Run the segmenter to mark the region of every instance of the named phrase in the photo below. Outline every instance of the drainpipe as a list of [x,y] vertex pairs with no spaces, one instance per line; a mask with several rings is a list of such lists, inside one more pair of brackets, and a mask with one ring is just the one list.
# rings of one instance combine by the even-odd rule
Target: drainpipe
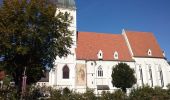
[[85,60],[85,64],[86,70],[86,92],[87,90],[87,60]]

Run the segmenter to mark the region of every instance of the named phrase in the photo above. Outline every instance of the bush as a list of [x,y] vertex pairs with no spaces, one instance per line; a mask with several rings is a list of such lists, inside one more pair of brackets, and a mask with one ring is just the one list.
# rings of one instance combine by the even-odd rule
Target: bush
[[130,100],[169,100],[170,98],[168,94],[167,90],[165,90],[160,87],[158,87],[152,88],[148,86],[143,86],[145,87],[141,87],[134,89],[132,89],[132,90],[129,97]]
[[75,93],[72,93],[69,99],[70,100],[85,100],[87,99],[83,98],[83,95],[79,93],[73,92]]
[[167,87],[167,93],[170,97],[170,84],[168,84]]
[[49,100],[61,100],[62,94],[61,93],[62,91],[61,90],[51,89],[50,93],[51,95],[51,99]]
[[135,89],[135,88],[131,90],[131,92],[129,96],[130,100],[151,100],[152,96],[152,94],[154,90],[148,86],[143,86],[145,87],[139,87]]
[[[101,96],[98,96],[98,97],[95,95],[93,90],[89,89],[84,93],[77,93],[72,91],[67,88],[62,89],[64,90],[59,90],[48,87],[43,87],[39,88],[35,87],[28,87],[26,95],[25,100],[38,100],[36,99],[44,100],[42,99],[51,100],[170,100],[170,88],[169,88],[166,90],[165,90],[160,87],[158,87],[152,88],[148,86],[143,86],[145,87],[140,87],[132,89],[128,97],[124,92],[123,92],[120,90],[118,90],[112,93],[104,91],[102,92]],[[0,100],[7,100],[5,99],[14,100],[18,100],[17,97],[17,92],[15,88],[13,87],[7,87],[9,88],[0,89]],[[47,98],[43,95],[47,92],[49,92],[50,96],[50,97]]]
[[120,90],[118,90],[114,92],[113,95],[114,100],[125,100],[127,97],[125,93]]
[[17,92],[15,88],[13,87],[7,87],[9,88],[1,89],[0,90],[0,100],[18,100],[16,99],[17,97]]
[[86,100],[96,100],[97,98],[94,93],[94,90],[87,88],[86,93],[83,94],[83,98]]
[[154,91],[152,98],[154,100],[169,100],[170,98],[170,94],[169,96],[167,90],[163,89],[160,87],[156,87],[155,86]]
[[125,100],[126,96],[125,93],[120,90],[118,90],[113,93],[103,91],[100,97],[99,96],[99,100]]
[[113,94],[112,93],[103,91],[101,95],[102,96],[98,98],[100,98],[100,100],[113,100]]

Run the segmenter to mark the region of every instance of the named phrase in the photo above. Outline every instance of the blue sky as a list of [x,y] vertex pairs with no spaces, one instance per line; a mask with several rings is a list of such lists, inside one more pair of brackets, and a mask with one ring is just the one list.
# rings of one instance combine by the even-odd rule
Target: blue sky
[[165,50],[166,56],[170,61],[170,46],[169,42],[170,38],[170,0],[76,0],[77,10],[77,23],[78,31],[87,31],[109,33],[120,34],[122,30],[123,29],[135,31],[140,31],[153,32],[158,42],[163,50]]
[[[83,31],[98,32],[109,33],[120,34],[123,28],[124,29],[135,31],[142,31],[153,32],[162,49],[165,50],[166,56],[170,61],[170,47],[169,43],[170,37],[170,0],[76,0],[77,10],[77,25],[78,31]],[[2,0],[0,0],[1,3]]]

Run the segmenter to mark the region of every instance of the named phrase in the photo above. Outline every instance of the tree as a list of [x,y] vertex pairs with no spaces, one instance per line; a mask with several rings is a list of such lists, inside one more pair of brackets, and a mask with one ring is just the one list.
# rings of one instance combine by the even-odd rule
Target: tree
[[134,75],[134,70],[129,67],[126,63],[120,63],[113,68],[111,78],[112,76],[112,82],[113,86],[118,87],[116,88],[121,88],[122,90],[122,91],[126,92],[126,88],[130,88],[136,83],[136,79]]
[[12,76],[15,83],[17,87],[21,87],[22,78],[24,70],[26,69],[27,80],[27,84],[31,84],[37,82],[43,76],[47,66],[52,68],[57,55],[58,57],[66,56],[70,53],[69,47],[70,48],[72,44],[72,32],[68,28],[73,18],[67,12],[65,13],[59,12],[55,17],[56,9],[56,5],[48,0],[4,0],[2,5],[0,8],[0,56],[3,56],[4,60],[0,64],[1,69],[3,69],[7,74]]

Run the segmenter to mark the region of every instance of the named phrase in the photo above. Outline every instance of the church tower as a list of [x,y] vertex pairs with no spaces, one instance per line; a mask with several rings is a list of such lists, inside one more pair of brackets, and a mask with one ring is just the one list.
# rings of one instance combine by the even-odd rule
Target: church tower
[[53,0],[53,2],[55,2],[57,7],[56,10],[56,15],[60,12],[66,13],[64,12],[66,12],[70,14],[70,15],[73,19],[71,24],[69,28],[73,33],[72,40],[73,40],[73,44],[71,48],[70,47],[71,55],[70,53],[67,57],[63,57],[61,58],[57,57],[54,68],[50,71],[49,76],[49,85],[50,85],[55,88],[63,88],[67,87],[71,89],[75,88],[75,73],[76,59],[76,55],[75,50],[77,42],[76,37],[77,32],[76,25],[76,9],[75,0]]

